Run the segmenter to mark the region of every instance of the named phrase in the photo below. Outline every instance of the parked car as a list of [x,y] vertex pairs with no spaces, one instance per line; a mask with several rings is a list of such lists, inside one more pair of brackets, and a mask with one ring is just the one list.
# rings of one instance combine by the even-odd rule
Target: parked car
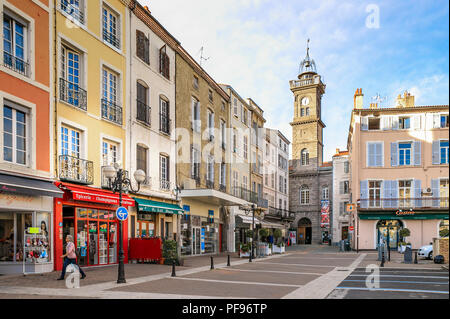
[[432,259],[433,257],[433,246],[431,243],[430,245],[426,245],[421,247],[420,248],[418,251],[418,257],[424,257],[427,259]]

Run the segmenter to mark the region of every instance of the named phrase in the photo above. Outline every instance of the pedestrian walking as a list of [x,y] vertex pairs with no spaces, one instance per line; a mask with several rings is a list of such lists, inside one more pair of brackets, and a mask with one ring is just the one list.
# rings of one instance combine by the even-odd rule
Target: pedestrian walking
[[73,264],[77,266],[81,275],[81,279],[84,279],[86,276],[82,269],[81,268],[77,263],[75,250],[75,246],[73,242],[73,238],[71,235],[67,235],[66,238],[66,254],[62,255],[61,258],[64,258],[64,262],[62,271],[61,276],[56,280],[64,280],[66,269],[69,264]]

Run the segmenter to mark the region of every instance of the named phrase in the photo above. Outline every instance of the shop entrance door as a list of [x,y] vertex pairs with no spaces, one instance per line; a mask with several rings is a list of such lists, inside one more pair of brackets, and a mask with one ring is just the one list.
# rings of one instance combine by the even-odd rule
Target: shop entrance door
[[192,228],[193,240],[193,255],[200,255],[201,253],[201,228],[199,227],[194,227]]

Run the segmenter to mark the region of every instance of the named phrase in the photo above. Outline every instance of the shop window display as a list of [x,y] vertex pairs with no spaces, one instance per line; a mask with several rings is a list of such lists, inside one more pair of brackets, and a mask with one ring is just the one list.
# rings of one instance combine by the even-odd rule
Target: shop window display
[[14,261],[14,213],[1,213],[0,216],[0,261]]

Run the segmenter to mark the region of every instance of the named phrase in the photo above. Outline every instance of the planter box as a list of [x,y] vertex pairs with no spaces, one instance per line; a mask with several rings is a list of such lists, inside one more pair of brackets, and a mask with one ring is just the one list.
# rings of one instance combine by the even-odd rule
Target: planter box
[[239,256],[240,258],[247,257],[247,258],[250,257],[250,252],[246,252],[240,251]]
[[265,256],[273,255],[272,254],[272,249],[268,246],[266,246],[265,251]]
[[273,245],[272,250],[272,251],[274,254],[277,253],[285,253],[285,246],[281,246]]

